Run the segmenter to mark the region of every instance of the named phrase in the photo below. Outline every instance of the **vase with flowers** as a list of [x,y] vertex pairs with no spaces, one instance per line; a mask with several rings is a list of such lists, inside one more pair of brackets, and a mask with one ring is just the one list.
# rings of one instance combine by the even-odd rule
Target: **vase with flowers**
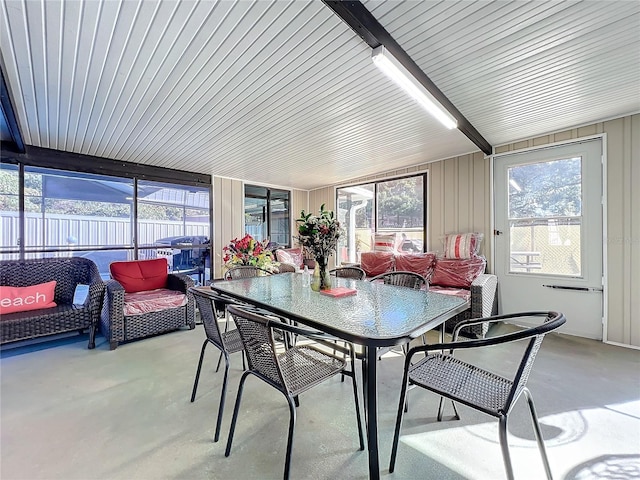
[[276,272],[278,263],[274,261],[274,257],[273,253],[269,248],[269,242],[265,240],[261,242],[256,240],[251,235],[247,234],[240,239],[235,238],[227,246],[223,247],[224,254],[223,259],[225,268],[228,269],[238,266],[255,266],[271,272]]
[[331,287],[331,283],[327,268],[329,256],[335,252],[338,240],[342,234],[342,230],[340,224],[334,216],[334,212],[325,210],[324,203],[320,208],[319,215],[308,214],[303,210],[299,219],[296,220],[298,233],[297,239],[304,249],[314,257],[316,264],[311,284],[311,288],[315,291],[327,289]]

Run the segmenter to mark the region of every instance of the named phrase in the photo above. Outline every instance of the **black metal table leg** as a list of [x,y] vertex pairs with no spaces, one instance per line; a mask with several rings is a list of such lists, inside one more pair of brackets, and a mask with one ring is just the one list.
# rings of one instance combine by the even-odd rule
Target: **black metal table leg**
[[377,347],[365,347],[365,362],[363,366],[365,410],[367,444],[369,460],[369,478],[372,480],[378,480],[380,476],[379,462],[378,441],[377,413],[377,360],[376,362],[377,351]]

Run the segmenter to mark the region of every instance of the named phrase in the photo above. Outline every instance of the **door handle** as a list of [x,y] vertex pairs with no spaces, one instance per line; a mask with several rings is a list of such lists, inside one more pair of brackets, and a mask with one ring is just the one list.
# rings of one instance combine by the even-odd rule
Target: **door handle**
[[584,287],[572,286],[554,285],[544,284],[543,287],[566,290],[580,291],[589,292],[603,292],[603,288],[601,287]]
[[497,236],[503,234],[503,232],[499,230],[494,230],[494,235]]

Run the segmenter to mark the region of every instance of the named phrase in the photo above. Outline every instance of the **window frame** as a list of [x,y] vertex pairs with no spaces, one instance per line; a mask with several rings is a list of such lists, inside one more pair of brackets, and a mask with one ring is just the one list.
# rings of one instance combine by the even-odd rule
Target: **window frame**
[[[247,232],[246,217],[247,213],[246,208],[246,198],[266,200],[266,219],[267,233],[266,237],[272,242],[272,227],[271,208],[272,196],[274,192],[281,194],[286,194],[287,200],[287,219],[286,224],[289,228],[286,236],[287,240],[287,244],[282,244],[278,243],[278,248],[291,248],[292,228],[291,229],[292,220],[292,192],[286,189],[267,186],[251,183],[244,183],[243,188],[243,225],[245,233]],[[264,189],[265,196],[254,193],[247,193],[247,187],[257,189]],[[259,241],[265,240],[265,238],[258,238]]]
[[[192,245],[191,248],[207,248],[210,260],[213,234],[213,203],[212,176],[209,175],[138,164],[35,147],[29,147],[26,154],[19,153],[3,152],[1,163],[18,167],[18,245],[14,248],[3,249],[2,255],[16,256],[21,260],[32,257],[71,251],[76,252],[122,251],[131,252],[133,258],[138,259],[138,180],[154,182],[179,187],[195,187],[207,189],[209,198],[208,212],[209,220],[209,244]],[[67,172],[69,176],[98,175],[105,178],[111,177],[115,179],[132,180],[133,187],[131,219],[132,223],[132,243],[128,246],[85,247],[69,248],[61,246],[50,247],[44,246],[27,248],[25,240],[25,170],[30,168],[57,171],[62,173]],[[202,278],[205,283],[213,279],[213,268],[209,268],[209,278]],[[141,248],[148,251],[148,245]],[[156,250],[163,247],[155,247]]]
[[402,175],[386,177],[368,181],[364,181],[335,187],[335,198],[336,210],[338,210],[339,200],[339,193],[341,189],[355,187],[359,187],[373,185],[372,225],[373,229],[372,233],[379,232],[378,215],[378,204],[379,184],[394,181],[417,177],[422,177],[423,209],[423,229],[422,227],[423,240],[422,253],[429,251],[428,231],[428,182],[429,178],[428,173],[428,169],[424,171],[414,172]]

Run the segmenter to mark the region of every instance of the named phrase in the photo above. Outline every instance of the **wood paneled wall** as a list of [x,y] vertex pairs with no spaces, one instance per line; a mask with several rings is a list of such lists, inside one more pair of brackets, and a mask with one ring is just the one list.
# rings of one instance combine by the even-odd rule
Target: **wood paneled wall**
[[[605,294],[607,325],[604,341],[631,346],[640,347],[640,190],[637,186],[640,182],[640,114],[571,129],[498,147],[495,153],[502,153],[606,133],[607,158],[606,177],[606,232],[603,240],[606,244],[606,272],[608,284]],[[485,234],[482,251],[491,265],[491,193],[490,159],[479,152],[472,154],[361,178],[348,184],[360,183],[428,170],[429,183],[428,198],[428,249],[433,251],[442,250],[442,235],[452,232],[478,231]],[[309,208],[315,212],[323,202],[329,209],[335,209],[335,190],[338,184],[309,192]]]
[[604,337],[605,341],[618,344],[640,347],[640,187],[640,114],[629,116],[551,134],[496,148],[496,153],[501,153],[600,134],[606,134],[606,207],[605,232],[603,240],[605,244],[605,274],[607,278],[607,286],[605,292],[605,303],[607,326]]
[[[244,182],[240,180],[214,176],[213,175],[213,243],[212,247],[213,257],[213,278],[221,278],[223,274],[222,249],[234,238],[238,238],[244,235]],[[295,221],[302,209],[308,210],[308,192],[304,190],[297,190],[274,186],[273,187],[291,191],[291,231],[295,234]]]

